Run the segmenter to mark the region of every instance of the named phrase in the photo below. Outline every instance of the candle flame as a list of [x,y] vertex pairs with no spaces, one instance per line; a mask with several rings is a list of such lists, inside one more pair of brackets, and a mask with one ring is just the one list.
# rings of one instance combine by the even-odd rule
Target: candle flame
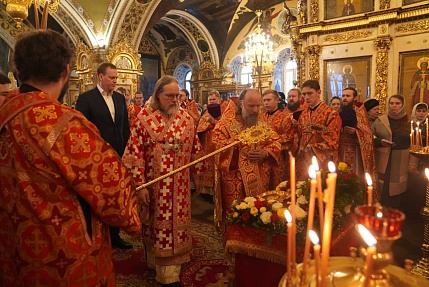
[[360,234],[368,246],[372,246],[376,245],[377,241],[374,237],[368,230],[368,229],[363,226],[364,225],[358,224],[358,229]]
[[428,179],[429,179],[429,168],[425,168],[425,173]]
[[319,244],[319,238],[317,234],[312,229],[311,231],[310,229],[309,234],[310,239],[314,245]]
[[292,216],[290,212],[288,211],[290,210],[285,210],[284,214],[287,222],[290,223],[292,222]]
[[313,165],[310,165],[309,170],[309,177],[312,179],[316,179],[316,171]]
[[375,215],[379,218],[382,218],[383,216],[382,212],[379,212]]
[[331,161],[328,163],[328,168],[331,173],[334,173],[336,170],[335,164]]
[[372,186],[372,180],[369,174],[369,173],[366,172],[365,175],[368,186]]
[[317,160],[315,156],[313,156],[312,159],[312,164],[314,167],[315,171],[319,171],[319,168]]

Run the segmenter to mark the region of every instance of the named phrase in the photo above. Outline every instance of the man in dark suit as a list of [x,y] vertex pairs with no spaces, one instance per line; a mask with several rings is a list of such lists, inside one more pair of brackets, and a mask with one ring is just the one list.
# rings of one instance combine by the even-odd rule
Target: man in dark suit
[[[76,109],[84,114],[86,118],[94,124],[99,130],[102,138],[110,144],[122,158],[130,132],[126,102],[124,96],[114,90],[117,82],[118,74],[116,66],[110,63],[101,63],[97,69],[97,73],[99,82],[95,88],[79,95],[76,105]],[[121,239],[119,235],[119,229],[115,227],[110,227],[110,233],[112,246],[125,249],[131,249],[132,245]]]

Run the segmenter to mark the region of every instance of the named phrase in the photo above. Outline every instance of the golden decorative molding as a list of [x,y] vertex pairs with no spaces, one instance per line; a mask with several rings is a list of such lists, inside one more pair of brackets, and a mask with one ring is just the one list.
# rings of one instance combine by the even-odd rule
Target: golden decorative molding
[[324,42],[336,43],[343,42],[349,42],[354,40],[358,40],[364,38],[366,38],[372,36],[373,32],[374,31],[368,30],[357,30],[359,31],[354,31],[336,34],[332,35],[328,35],[324,37]]
[[420,9],[413,9],[402,11],[401,12],[398,18],[400,19],[404,19],[413,17],[424,16],[426,17],[429,13],[429,8],[427,3],[426,5],[420,6],[416,6]]
[[298,0],[297,4],[298,18],[300,24],[306,24],[307,22],[307,0]]
[[321,51],[321,46],[319,45],[314,45],[306,48],[307,52],[309,56],[309,79],[319,80],[320,76],[319,56]]
[[410,33],[408,32],[418,33],[424,31],[429,31],[429,20],[425,19],[427,20],[415,21],[417,22],[411,22],[399,25],[395,28],[395,31],[399,33]]
[[382,10],[389,9],[390,7],[390,0],[380,0],[380,10]]
[[385,112],[387,99],[388,75],[389,66],[388,51],[392,43],[392,38],[389,36],[385,37],[379,37],[373,42],[376,47],[377,51],[376,61],[375,90],[375,98],[379,100],[380,104],[380,110]]
[[94,55],[90,48],[86,44],[81,41],[79,41],[76,46],[75,55],[75,70],[79,77],[79,89],[80,93],[84,92],[94,87],[94,82],[95,78],[94,71]]
[[311,0],[310,8],[311,18],[311,22],[319,22],[319,5],[318,0]]
[[108,52],[106,56],[106,61],[113,63],[117,67],[118,73],[118,85],[130,90],[132,96],[138,89],[138,82],[139,76],[143,74],[141,61],[140,56],[133,48],[129,39],[125,39],[108,49]]

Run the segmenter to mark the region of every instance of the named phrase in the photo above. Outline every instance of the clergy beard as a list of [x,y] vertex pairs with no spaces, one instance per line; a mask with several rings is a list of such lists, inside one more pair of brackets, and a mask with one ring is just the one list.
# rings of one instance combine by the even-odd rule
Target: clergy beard
[[179,105],[177,104],[175,104],[171,106],[166,109],[162,108],[162,107],[160,108],[162,112],[166,113],[169,117],[177,112],[177,111],[179,107]]
[[259,114],[246,114],[248,115],[243,115],[243,122],[245,126],[250,127],[255,126],[257,124],[258,120]]
[[287,108],[291,111],[296,111],[300,106],[300,102],[298,101],[292,104],[288,103],[287,106]]
[[352,102],[350,102],[346,104],[343,102],[342,102],[340,110],[342,111],[343,110],[353,109],[354,104],[353,100]]
[[69,86],[69,80],[68,78],[66,82],[63,86],[60,92],[60,94],[58,98],[58,100],[61,104],[62,103],[65,95],[68,90]]

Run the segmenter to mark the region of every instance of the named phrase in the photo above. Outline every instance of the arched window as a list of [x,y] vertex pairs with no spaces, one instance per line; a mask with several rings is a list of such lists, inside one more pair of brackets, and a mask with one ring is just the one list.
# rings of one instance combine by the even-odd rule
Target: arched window
[[247,66],[243,66],[240,71],[240,81],[242,85],[251,84],[252,82],[252,67]]
[[191,91],[191,85],[192,71],[190,70],[186,72],[185,77],[185,87],[190,93]]
[[294,80],[297,80],[297,65],[295,61],[296,60],[290,60],[285,64],[284,77],[284,87],[285,95],[290,89],[295,88],[295,85],[293,83]]

